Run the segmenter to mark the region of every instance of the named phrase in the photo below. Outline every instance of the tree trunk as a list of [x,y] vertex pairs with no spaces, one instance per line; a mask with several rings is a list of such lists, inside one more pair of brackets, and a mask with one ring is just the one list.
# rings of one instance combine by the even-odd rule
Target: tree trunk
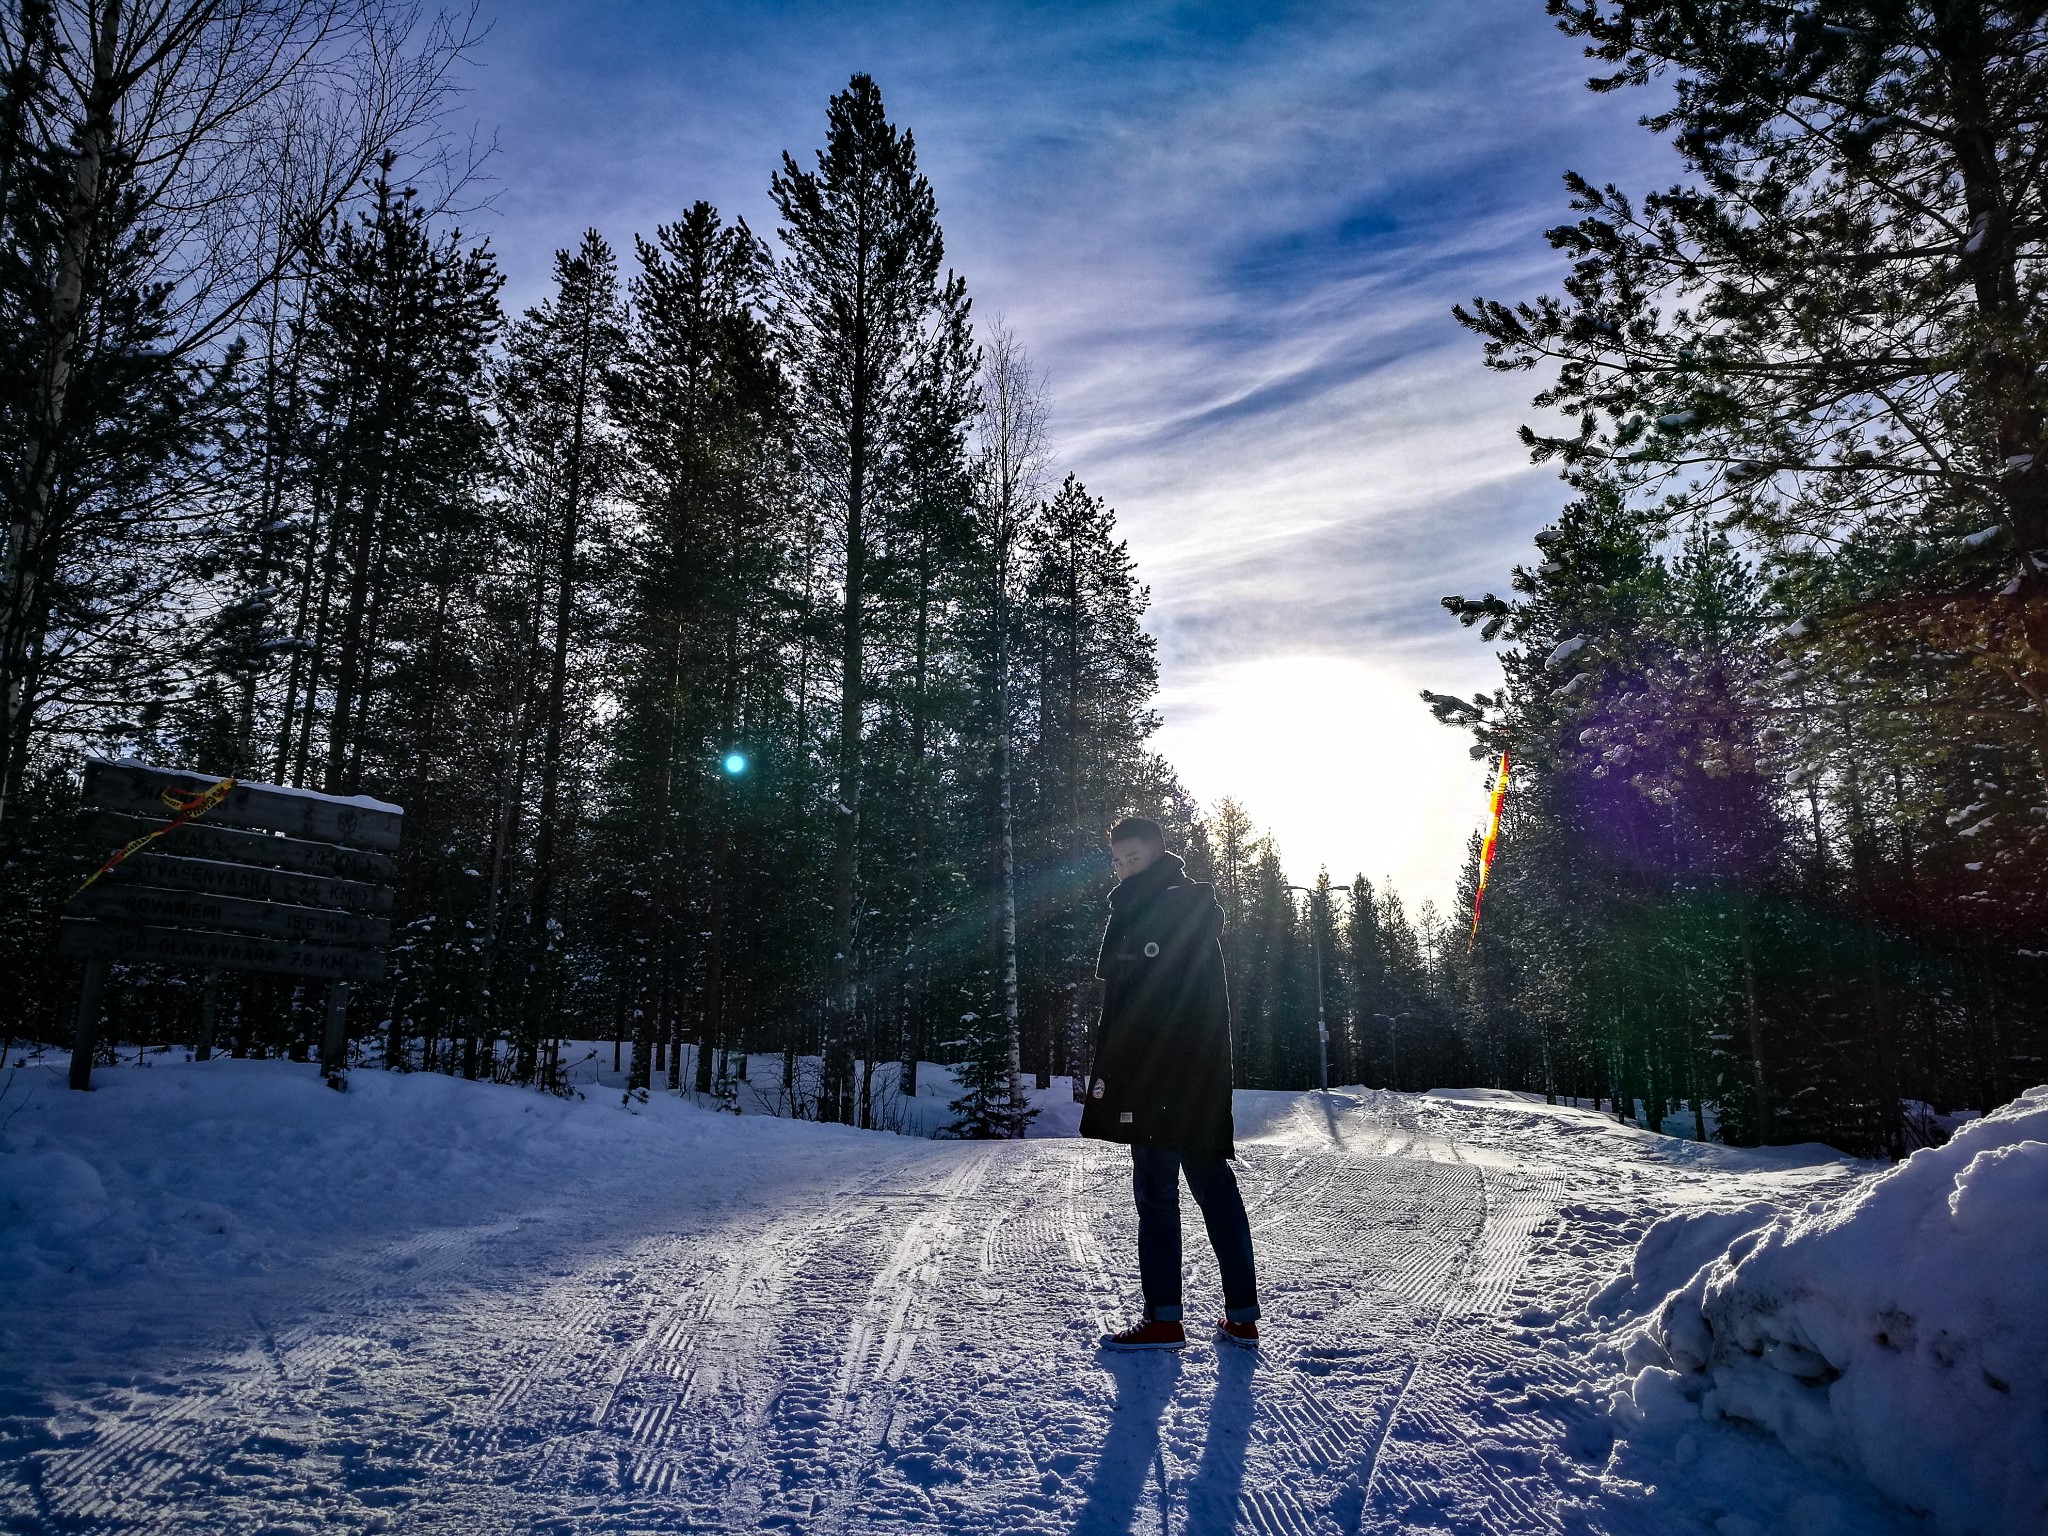
[[[1085,866],[1090,854],[1081,821],[1081,748],[1082,722],[1080,702],[1081,603],[1078,541],[1070,540],[1067,563],[1069,631],[1065,637],[1065,815],[1069,853],[1073,861],[1069,929],[1075,940],[1065,1022],[1064,1057],[1077,1102],[1082,1096],[1081,1077],[1074,1072],[1074,1061],[1082,1052],[1080,1041],[1080,1000],[1094,971],[1088,945],[1081,943],[1080,915],[1073,898],[1085,881]],[[1042,1073],[1039,1087],[1050,1087],[1049,1080]]]
[[[2014,339],[2033,336],[2021,256],[2022,234],[2011,214],[2005,178],[2016,146],[1999,143],[1988,120],[1985,87],[1997,65],[1981,8],[1960,7],[1942,19],[1935,46],[1945,65],[1957,130],[1952,146],[1966,210],[1978,234],[1966,262],[1984,338],[1976,358],[1984,372],[1981,420],[1989,429],[1992,462],[2006,467],[1997,489],[2014,548],[2025,553],[2048,545],[2048,449],[2034,376],[2037,358],[2015,346]],[[2048,786],[2048,723],[2040,718],[2041,692],[2048,687],[2048,575],[2039,561],[2022,552],[2015,589],[1993,602],[2018,604],[2020,656],[2009,672],[2036,709],[2035,746],[2042,782]]]
[[1874,911],[1877,899],[1872,867],[1874,834],[1867,815],[1859,751],[1852,718],[1845,710],[1841,722],[1846,761],[1845,784],[1849,795],[1851,819],[1851,859],[1861,935],[1862,956],[1878,1083],[1878,1107],[1882,1120],[1881,1133],[1886,1153],[1895,1161],[1905,1156],[1903,1113],[1892,1024],[1892,1003],[1884,981],[1880,938]]
[[[705,973],[699,1049],[695,1069],[695,1092],[706,1095],[712,1088],[712,1052],[721,1039],[725,1005],[724,941],[728,902],[728,877],[732,832],[729,806],[730,780],[722,773],[718,777],[712,800],[712,848],[705,941]],[[727,627],[721,717],[722,741],[730,742],[736,729],[737,621]]]
[[[382,546],[382,523],[387,513],[390,485],[389,456],[392,408],[387,389],[393,316],[391,284],[378,279],[385,321],[367,415],[374,424],[375,455],[359,505],[359,524],[353,533],[350,575],[334,677],[335,698],[330,721],[325,786],[328,793],[345,793],[347,768],[367,697],[371,669],[370,611]],[[388,173],[393,161],[387,155],[377,186],[377,228],[387,228],[390,198]],[[338,499],[336,533],[341,530]]]
[[533,611],[521,616],[521,622],[533,621],[525,631],[514,716],[513,747],[506,760],[493,827],[492,864],[486,910],[485,950],[478,977],[478,994],[472,1005],[471,1041],[491,1026],[498,1009],[493,983],[504,942],[510,903],[511,859],[518,836],[528,762],[528,743],[533,692],[529,680],[533,672],[532,659],[538,644],[537,621],[540,579],[536,568]]
[[832,966],[834,1002],[822,1055],[819,1119],[846,1124],[853,1110],[851,1045],[859,1008],[856,964],[859,812],[861,796],[864,698],[865,506],[868,420],[865,380],[856,381],[851,418],[841,650],[841,691],[838,754],[838,791],[834,819]]
[[915,1099],[920,1055],[918,1033],[922,987],[920,940],[925,922],[926,865],[929,855],[931,816],[924,775],[928,749],[928,681],[932,574],[929,538],[921,551],[915,632],[911,738],[913,834],[907,924],[899,998],[899,1093],[906,1099]]
[[[275,784],[291,784],[294,739],[299,718],[302,671],[311,667],[309,626],[313,621],[312,602],[320,563],[319,553],[325,532],[323,519],[324,499],[316,489],[310,500],[310,514],[304,562],[299,574],[292,632],[293,646],[287,674],[272,772]],[[311,714],[311,682],[307,680],[304,709]]]
[[70,383],[88,306],[85,288],[105,160],[113,139],[115,106],[123,88],[114,68],[122,21],[122,0],[105,0],[93,40],[92,71],[77,139],[72,193],[64,215],[42,384],[39,393],[32,464],[0,567],[0,828],[9,821],[27,758],[27,738],[36,703],[35,659],[40,653],[48,600],[42,585],[52,563],[52,502],[68,420]]
[[576,560],[586,445],[588,399],[594,337],[594,316],[585,313],[579,344],[576,390],[559,547],[552,651],[541,769],[542,781],[536,828],[534,885],[528,915],[527,983],[521,1032],[522,1078],[531,1076],[530,1041],[535,1039],[541,1021],[533,1015],[537,978],[552,947],[550,932],[560,815],[561,758],[566,726],[566,681],[576,593]]
[[[1009,1104],[1013,1114],[1021,1107],[1024,1097],[1021,1084],[1019,987],[1017,949],[1017,912],[1014,844],[1012,754],[1008,718],[1007,678],[998,685],[999,706],[1006,714],[998,733],[998,770],[1000,810],[999,850],[1001,915],[1000,922],[1002,997]],[[999,675],[1006,673],[1006,665],[998,660]]]
[[1740,900],[1737,913],[1739,957],[1757,1124],[1758,1145],[1769,1145],[1773,1127],[1763,1052],[1761,1022],[1756,993],[1755,974],[1748,918],[1747,899],[1745,895]]

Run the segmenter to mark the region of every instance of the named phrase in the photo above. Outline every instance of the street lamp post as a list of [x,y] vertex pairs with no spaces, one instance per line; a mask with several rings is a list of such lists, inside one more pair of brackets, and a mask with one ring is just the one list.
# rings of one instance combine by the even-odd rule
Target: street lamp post
[[[1328,1057],[1328,1031],[1325,1017],[1323,969],[1320,946],[1320,928],[1311,907],[1311,932],[1312,948],[1315,958],[1317,1018],[1319,1051],[1319,1083],[1321,1091],[1327,1093],[1329,1088]],[[1291,884],[1287,889],[1304,892],[1314,898],[1321,894],[1318,890]]]

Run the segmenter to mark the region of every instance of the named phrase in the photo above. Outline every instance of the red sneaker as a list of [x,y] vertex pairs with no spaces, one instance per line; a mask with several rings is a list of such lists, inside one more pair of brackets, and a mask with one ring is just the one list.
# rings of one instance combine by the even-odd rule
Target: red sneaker
[[1178,1321],[1147,1320],[1115,1334],[1103,1336],[1100,1348],[1113,1351],[1129,1351],[1184,1348],[1187,1342],[1183,1325]]
[[1219,1338],[1243,1347],[1256,1348],[1259,1341],[1259,1331],[1255,1321],[1237,1322],[1224,1319],[1218,1321],[1216,1325]]

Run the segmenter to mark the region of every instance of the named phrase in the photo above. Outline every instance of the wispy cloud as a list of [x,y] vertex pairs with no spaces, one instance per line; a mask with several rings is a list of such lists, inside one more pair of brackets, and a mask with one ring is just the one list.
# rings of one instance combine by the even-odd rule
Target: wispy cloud
[[1266,696],[1289,667],[1327,683],[1326,658],[1354,667],[1387,738],[1408,744],[1373,813],[1402,823],[1379,847],[1411,893],[1446,899],[1479,796],[1444,789],[1447,774],[1473,778],[1459,743],[1411,706],[1416,688],[1484,685],[1491,661],[1435,604],[1442,592],[1495,586],[1558,501],[1556,481],[1528,466],[1514,437],[1530,381],[1487,374],[1448,308],[1473,294],[1520,296],[1557,276],[1539,232],[1561,216],[1561,169],[1632,180],[1669,174],[1669,158],[1631,122],[1635,104],[1583,90],[1584,63],[1532,0],[1373,1],[1353,5],[825,3],[503,5],[471,106],[505,143],[494,231],[520,299],[537,294],[550,250],[593,223],[621,244],[701,195],[767,229],[766,179],[785,149],[807,158],[822,136],[824,99],[856,69],[875,74],[896,119],[912,128],[940,198],[950,251],[984,311],[1003,312],[1052,379],[1057,443],[1066,462],[1115,505],[1154,593],[1172,753],[1196,792],[1213,797],[1254,772],[1295,871],[1370,854],[1371,828],[1326,800],[1331,782],[1272,758],[1250,765],[1224,748],[1253,678]]

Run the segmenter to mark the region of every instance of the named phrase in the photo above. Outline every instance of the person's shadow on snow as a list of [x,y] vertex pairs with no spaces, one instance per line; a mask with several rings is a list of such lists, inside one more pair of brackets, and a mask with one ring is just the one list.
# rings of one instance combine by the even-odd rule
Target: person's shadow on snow
[[1252,1351],[1233,1346],[1218,1346],[1217,1379],[1203,1448],[1194,1478],[1188,1486],[1185,1536],[1227,1536],[1236,1530],[1245,1472],[1245,1461],[1254,1413],[1252,1386],[1256,1357]]
[[1166,1483],[1160,1450],[1160,1420],[1178,1382],[1181,1368],[1178,1353],[1163,1352],[1156,1354],[1105,1354],[1102,1361],[1116,1383],[1116,1395],[1110,1423],[1086,1498],[1074,1528],[1074,1536],[1122,1536],[1131,1530],[1149,1476],[1158,1490],[1162,1529],[1167,1529]]

